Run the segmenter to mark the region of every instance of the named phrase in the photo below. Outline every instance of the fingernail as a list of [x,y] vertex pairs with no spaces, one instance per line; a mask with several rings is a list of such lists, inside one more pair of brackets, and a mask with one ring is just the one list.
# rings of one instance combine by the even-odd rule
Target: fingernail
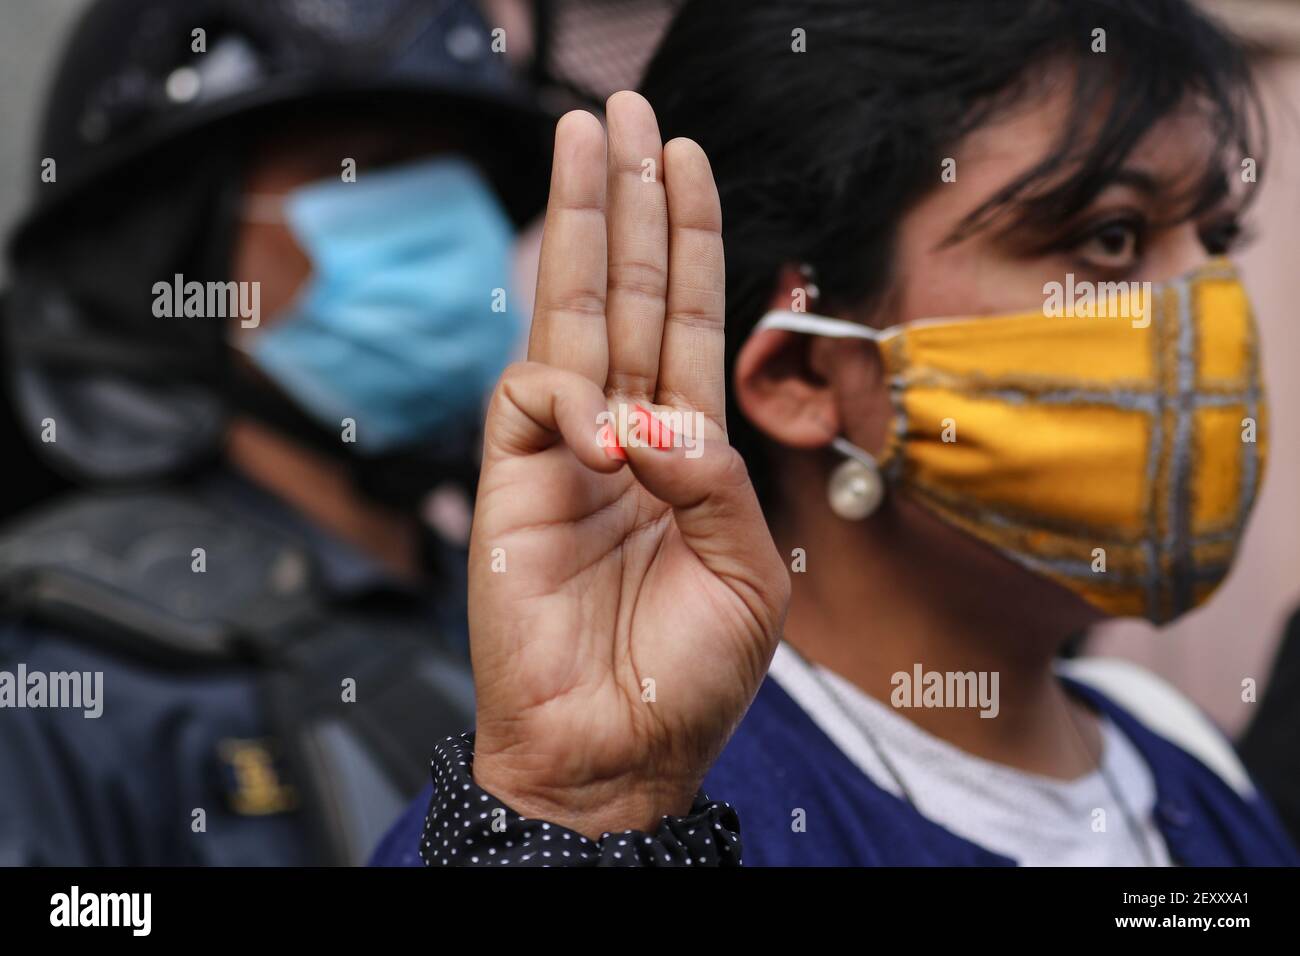
[[633,407],[639,415],[643,416],[642,427],[647,439],[647,443],[652,447],[660,449],[668,449],[674,447],[675,441],[675,434],[668,426],[639,404]]
[[597,439],[607,457],[613,460],[627,461],[628,457],[626,452],[618,443],[609,425],[605,423],[598,431]]

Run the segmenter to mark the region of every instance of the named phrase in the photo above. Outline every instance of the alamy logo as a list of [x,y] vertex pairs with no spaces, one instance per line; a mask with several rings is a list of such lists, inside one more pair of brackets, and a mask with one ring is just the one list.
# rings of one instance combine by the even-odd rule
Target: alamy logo
[[7,708],[21,709],[25,708],[82,709],[84,718],[97,719],[103,714],[103,672],[55,672],[29,671],[25,664],[19,663],[15,672],[0,670],[0,709]]
[[173,282],[159,281],[151,287],[154,295],[153,316],[160,318],[197,317],[202,318],[221,318],[240,317],[242,328],[256,328],[260,323],[260,282],[185,281],[183,274],[174,274]]
[[666,448],[681,447],[685,449],[684,457],[697,460],[703,453],[704,416],[702,412],[660,411],[652,415],[644,407],[619,404],[616,411],[604,411],[597,414],[598,444],[604,448]]
[[1133,282],[1121,281],[1096,283],[1085,281],[1076,282],[1074,273],[1066,273],[1065,282],[1048,282],[1043,285],[1044,302],[1043,311],[1045,316],[1051,318],[1130,318],[1133,328],[1147,328],[1150,324],[1151,282]]
[[895,672],[891,678],[892,690],[890,700],[894,708],[979,708],[981,718],[995,718],[999,712],[999,672],[950,672],[924,671],[921,663],[915,663],[911,673],[904,671]]
[[73,885],[68,893],[56,893],[51,898],[50,925],[56,927],[130,927],[134,936],[148,936],[151,931],[151,893],[81,893],[77,885]]

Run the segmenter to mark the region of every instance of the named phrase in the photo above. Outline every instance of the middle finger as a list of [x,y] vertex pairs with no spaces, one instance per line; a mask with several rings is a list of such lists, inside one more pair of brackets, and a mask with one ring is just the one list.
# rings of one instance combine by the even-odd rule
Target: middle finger
[[613,95],[607,103],[608,144],[607,217],[608,272],[606,306],[610,364],[606,391],[646,402],[655,395],[668,279],[668,229],[666,196],[662,180],[662,144],[656,119],[648,102],[637,93],[626,91]]

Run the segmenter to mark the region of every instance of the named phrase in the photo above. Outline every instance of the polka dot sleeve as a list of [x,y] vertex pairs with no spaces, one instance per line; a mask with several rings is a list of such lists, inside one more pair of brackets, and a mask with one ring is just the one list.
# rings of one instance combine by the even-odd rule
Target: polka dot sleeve
[[431,764],[434,790],[421,839],[420,855],[426,866],[511,866],[534,867],[561,866],[738,866],[742,863],[738,815],[728,804],[711,801],[702,793],[697,796],[687,817],[664,817],[654,834],[631,830],[604,834],[597,842],[565,827],[521,816],[481,788],[472,779],[473,733],[447,738],[435,750]]

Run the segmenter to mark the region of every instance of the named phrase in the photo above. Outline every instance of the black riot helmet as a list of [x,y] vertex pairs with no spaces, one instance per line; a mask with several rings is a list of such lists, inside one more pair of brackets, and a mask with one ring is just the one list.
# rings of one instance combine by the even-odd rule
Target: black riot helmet
[[[8,378],[21,425],[59,469],[93,482],[140,481],[179,473],[214,456],[231,407],[243,406],[331,452],[346,455],[335,436],[325,435],[290,404],[243,379],[229,361],[225,327],[219,322],[159,320],[150,311],[153,284],[180,274],[200,281],[228,279],[240,180],[249,143],[287,116],[384,118],[408,128],[451,128],[490,181],[513,219],[522,224],[544,206],[553,118],[538,106],[500,52],[511,38],[485,24],[474,2],[461,0],[99,0],[88,8],[63,52],[45,110],[33,171],[34,199],[8,246],[11,282],[3,303]],[[466,436],[439,436],[448,461],[466,458]]]

